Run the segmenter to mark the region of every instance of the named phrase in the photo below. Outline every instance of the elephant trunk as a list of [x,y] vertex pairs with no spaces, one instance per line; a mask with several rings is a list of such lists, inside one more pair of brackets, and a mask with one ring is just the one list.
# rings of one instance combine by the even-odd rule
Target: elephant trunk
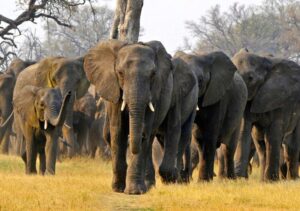
[[130,132],[129,131],[130,138],[130,149],[133,154],[138,154],[141,148],[142,137],[143,129],[143,125],[145,113],[145,106],[147,105],[140,104],[142,105],[136,104],[135,105],[129,104],[129,110]]
[[[67,92],[67,93],[64,97],[60,110],[58,114],[54,115],[53,114],[49,116],[49,117],[45,119],[45,123],[47,120],[48,119],[51,124],[51,125],[56,126],[62,125],[65,120],[65,116],[66,118],[68,104],[70,100],[71,96],[71,92]],[[45,124],[47,124],[46,122]]]

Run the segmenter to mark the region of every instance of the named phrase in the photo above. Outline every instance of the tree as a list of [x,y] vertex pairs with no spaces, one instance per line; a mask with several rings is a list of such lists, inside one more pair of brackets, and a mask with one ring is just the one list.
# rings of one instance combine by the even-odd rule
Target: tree
[[49,19],[53,20],[56,24],[61,25],[67,27],[72,27],[69,19],[73,14],[78,6],[84,4],[88,1],[91,5],[92,0],[18,0],[17,4],[21,10],[20,14],[14,19],[0,15],[0,36],[1,40],[0,45],[1,52],[0,59],[0,65],[7,63],[7,60],[12,56],[10,55],[15,55],[14,49],[18,47],[14,39],[22,34],[22,32],[19,28],[23,23],[27,22],[31,22],[35,23],[35,20],[39,18]]
[[70,19],[73,27],[69,28],[63,27],[56,24],[52,21],[48,21],[44,26],[46,40],[42,43],[43,55],[46,56],[58,56],[75,57],[84,55],[90,48],[96,45],[99,40],[108,39],[110,31],[113,20],[113,11],[106,7],[95,7],[91,8],[87,6],[79,9],[79,12],[73,15]]
[[29,60],[33,61],[34,60],[38,60],[44,57],[43,51],[42,48],[43,48],[42,43],[39,37],[37,36],[36,31],[33,31],[29,29],[23,33],[24,39],[17,51],[17,57],[22,58],[25,60]]
[[206,16],[201,17],[198,22],[190,21],[186,23],[186,27],[197,40],[197,45],[194,50],[197,51],[208,51],[221,50],[231,56],[237,52],[241,48],[246,47],[258,53],[270,53],[275,55],[300,61],[300,32],[299,28],[300,14],[300,2],[293,0],[265,0],[261,6],[255,6],[247,7],[236,3],[231,6],[228,12],[221,13],[218,5],[209,10]]
[[116,5],[114,20],[111,32],[110,38],[113,39],[117,39],[129,42],[137,42],[139,37],[140,27],[140,20],[143,4],[143,0],[117,0],[117,7]]

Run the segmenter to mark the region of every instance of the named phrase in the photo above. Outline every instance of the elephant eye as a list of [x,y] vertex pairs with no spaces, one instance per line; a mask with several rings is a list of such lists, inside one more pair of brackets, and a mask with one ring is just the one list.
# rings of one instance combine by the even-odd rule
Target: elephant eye
[[156,76],[156,71],[154,69],[151,73],[150,77],[152,78],[150,79],[154,78],[155,74]]
[[40,107],[43,108],[45,107],[45,104],[42,100],[40,103]]

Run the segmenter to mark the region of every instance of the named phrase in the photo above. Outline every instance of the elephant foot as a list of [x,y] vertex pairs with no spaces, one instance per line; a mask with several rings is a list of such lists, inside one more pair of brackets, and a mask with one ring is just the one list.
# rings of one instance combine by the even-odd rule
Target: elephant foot
[[167,184],[170,183],[175,183],[177,180],[178,175],[177,170],[176,168],[172,169],[168,169],[161,167],[159,169],[159,173],[162,178],[162,182]]
[[123,183],[113,183],[112,186],[112,188],[114,192],[123,193],[125,188],[125,184]]
[[153,180],[148,180],[146,179],[145,181],[146,189],[149,190],[153,187],[155,187],[156,183],[155,179]]
[[132,182],[128,182],[126,186],[126,188],[124,192],[124,193],[132,195],[140,195],[146,193],[147,189],[145,184],[141,182],[140,183]]
[[31,171],[26,171],[26,174],[29,175],[36,175],[37,173],[37,171],[35,170],[29,170]]
[[198,178],[198,182],[209,182],[213,180],[213,174],[205,173],[207,172],[203,173],[201,171]]
[[188,171],[184,170],[181,170],[180,173],[180,177],[178,178],[178,182],[181,183],[189,183],[190,181],[190,173],[189,175]]
[[237,168],[235,168],[235,173],[236,177],[241,178],[249,179],[248,178],[248,173],[246,172],[241,171],[241,169]]
[[277,172],[266,171],[265,173],[264,180],[266,181],[270,181],[270,182],[274,181],[278,181],[279,179],[279,173]]
[[55,175],[55,171],[51,170],[46,170],[45,174],[43,175],[48,175],[52,176]]

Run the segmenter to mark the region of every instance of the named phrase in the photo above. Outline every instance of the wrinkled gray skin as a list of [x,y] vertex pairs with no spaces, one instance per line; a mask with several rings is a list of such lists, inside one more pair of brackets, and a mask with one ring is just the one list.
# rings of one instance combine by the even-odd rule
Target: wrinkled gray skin
[[5,122],[8,121],[6,125],[1,127],[0,128],[0,152],[4,154],[8,154],[9,150],[9,146],[10,136],[12,132],[12,128],[13,118],[8,119],[11,115],[13,111],[13,107],[12,102],[13,91],[15,84],[16,79],[21,71],[30,65],[34,64],[36,62],[30,61],[24,61],[18,58],[15,58],[11,63],[7,70],[2,74],[0,74],[0,117],[1,121],[0,125],[1,125]]
[[[150,156],[149,153],[151,147],[150,140],[166,116],[171,104],[173,85],[173,79],[171,59],[161,43],[157,41],[146,43],[127,44],[116,40],[102,41],[94,48],[89,51],[85,58],[84,67],[87,76],[90,81],[96,88],[97,94],[107,101],[106,106],[109,123],[109,127],[112,156],[113,174],[112,189],[117,192],[124,192],[130,194],[141,194],[146,192],[145,175],[146,157]],[[126,155],[128,135],[129,139],[130,160],[128,166],[126,162]],[[151,102],[155,110],[153,113],[148,105]],[[121,108],[123,100],[126,105],[122,113]],[[167,169],[173,172],[175,167]]]
[[[195,119],[197,105],[198,93],[199,90],[196,76],[193,71],[189,68],[188,64],[180,58],[172,58],[173,68],[173,75],[174,79],[171,105],[166,118],[159,129],[156,136],[163,148],[163,158],[159,170],[163,182],[167,183],[172,182],[189,182],[190,164],[190,158],[187,158],[184,164],[182,158],[186,148],[190,147],[192,125]],[[154,169],[152,162],[152,157],[148,158],[148,163],[146,175],[148,188],[149,187],[155,184]]]
[[[235,160],[237,175],[241,177],[248,177],[247,166],[251,142],[251,130],[254,143],[260,159],[261,175],[261,180],[279,180],[280,151],[282,143],[285,145],[285,157],[287,164],[288,173],[287,177],[293,179],[297,177],[298,173],[299,143],[300,137],[299,138],[300,96],[300,68],[296,63],[287,60],[261,56],[251,53],[246,49],[241,49],[232,59],[242,77],[247,85],[249,94],[242,125],[242,136],[238,144]],[[264,139],[265,147],[258,142]],[[292,137],[290,140],[288,136]]]
[[71,147],[68,147],[68,156],[70,157],[74,156],[75,152],[75,140],[74,131],[72,126],[73,122],[73,108],[75,99],[81,98],[87,91],[89,87],[89,83],[85,75],[83,68],[83,58],[72,59],[68,59],[63,57],[48,57],[29,67],[20,73],[16,83],[15,90],[21,90],[24,86],[28,85],[39,86],[37,87],[59,88],[61,92],[62,96],[71,91],[72,95],[71,99],[68,105],[66,120],[62,130],[63,136]]
[[95,118],[96,108],[96,102],[94,98],[91,94],[87,93],[83,96],[83,97],[75,101],[74,108],[73,107],[74,113],[73,123],[74,131],[77,137],[76,142],[77,140],[77,147],[76,149],[77,153],[82,154],[84,150],[87,152],[87,147],[89,140],[89,131]]
[[187,62],[197,77],[199,86],[198,105],[199,109],[195,119],[195,123],[201,132],[196,137],[199,148],[200,164],[198,181],[204,180],[208,181],[213,179],[213,171],[216,148],[220,145],[219,177],[235,178],[234,169],[234,154],[240,131],[240,124],[247,99],[247,88],[241,76],[236,72],[236,68],[225,54],[221,52],[217,52],[201,55],[193,55],[179,52],[174,56],[180,58]]
[[39,153],[40,165],[40,174],[55,174],[55,166],[56,162],[58,138],[61,132],[61,129],[66,116],[66,112],[71,93],[68,93],[63,100],[59,89],[47,88],[41,88],[29,85],[20,90],[14,92],[13,98],[14,108],[14,115],[16,123],[21,129],[25,141],[26,149],[22,156],[26,166],[26,174],[37,174],[36,165],[37,156]]

